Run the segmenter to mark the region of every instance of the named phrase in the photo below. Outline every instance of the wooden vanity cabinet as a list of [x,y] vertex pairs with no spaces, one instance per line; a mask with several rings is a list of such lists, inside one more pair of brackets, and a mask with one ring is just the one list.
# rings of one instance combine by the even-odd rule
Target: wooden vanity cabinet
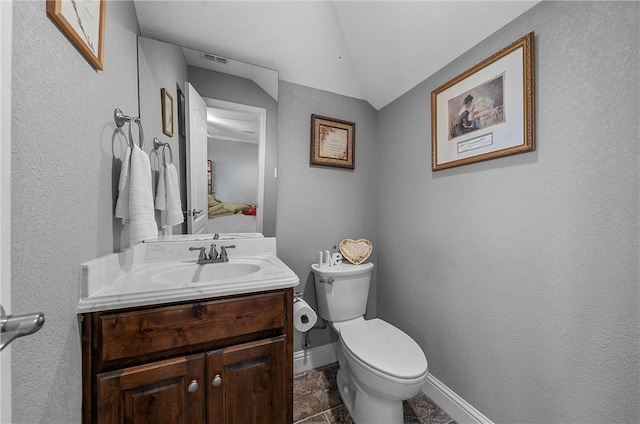
[[263,293],[89,313],[81,315],[83,355],[83,424],[156,424],[291,423],[293,418],[293,331],[292,320],[293,288]]

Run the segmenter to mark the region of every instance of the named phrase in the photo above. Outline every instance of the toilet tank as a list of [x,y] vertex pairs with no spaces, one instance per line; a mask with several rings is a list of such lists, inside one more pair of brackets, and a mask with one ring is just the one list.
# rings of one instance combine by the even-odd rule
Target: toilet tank
[[315,286],[318,314],[324,319],[330,322],[338,322],[353,319],[364,315],[366,310],[371,274],[374,266],[372,262],[358,265],[344,263],[337,266],[326,266],[320,267],[316,264],[311,265],[315,278]]

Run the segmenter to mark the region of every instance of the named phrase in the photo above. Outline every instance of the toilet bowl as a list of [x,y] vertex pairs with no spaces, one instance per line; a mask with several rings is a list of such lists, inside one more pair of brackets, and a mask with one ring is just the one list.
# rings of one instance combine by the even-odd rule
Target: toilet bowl
[[365,320],[364,315],[373,263],[359,265],[343,264],[337,266],[323,267],[313,264],[312,269],[314,273],[319,315],[326,320],[339,336],[338,350],[339,367],[337,382],[341,397],[350,414],[357,424],[372,423],[383,423],[388,424],[403,423],[402,401],[415,396],[421,389],[427,378],[428,372],[427,359],[418,344],[405,333],[396,327],[380,319]]

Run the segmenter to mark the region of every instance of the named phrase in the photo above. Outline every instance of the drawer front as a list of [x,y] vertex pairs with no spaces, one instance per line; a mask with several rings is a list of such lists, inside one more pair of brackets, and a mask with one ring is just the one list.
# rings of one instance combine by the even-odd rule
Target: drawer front
[[101,354],[102,361],[107,361],[132,357],[182,347],[196,345],[226,338],[245,335],[261,331],[283,328],[285,324],[285,292],[275,292],[199,303],[195,302],[146,310],[102,315],[99,323],[102,341]]

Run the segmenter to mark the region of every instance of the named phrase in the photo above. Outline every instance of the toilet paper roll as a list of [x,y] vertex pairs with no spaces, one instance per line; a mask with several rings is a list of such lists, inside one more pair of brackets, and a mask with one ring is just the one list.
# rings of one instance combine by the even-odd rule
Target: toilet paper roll
[[299,299],[294,303],[293,310],[293,322],[294,326],[297,330],[301,332],[305,332],[309,330],[316,324],[317,320],[317,315],[315,311],[310,307],[306,301]]

